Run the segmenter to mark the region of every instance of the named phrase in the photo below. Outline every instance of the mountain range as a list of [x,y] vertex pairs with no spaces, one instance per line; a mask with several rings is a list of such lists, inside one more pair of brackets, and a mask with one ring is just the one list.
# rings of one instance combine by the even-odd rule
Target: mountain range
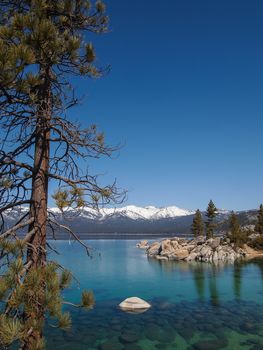
[[[121,208],[105,208],[98,210],[85,207],[79,210],[68,209],[63,213],[57,208],[49,208],[49,215],[61,224],[69,226],[74,231],[82,236],[111,235],[137,235],[141,234],[152,235],[168,235],[189,234],[191,230],[191,224],[193,219],[194,211],[183,209],[173,206],[163,207],[159,208],[154,206],[141,207],[133,205],[129,205]],[[238,211],[237,213],[241,226],[254,224],[256,220],[257,210]],[[16,208],[5,213],[5,219],[8,227],[15,223],[28,209],[24,207]],[[223,231],[227,229],[229,216],[232,211],[224,210],[219,210],[217,216],[218,230]],[[57,235],[64,236],[65,232],[62,231]],[[205,213],[203,212],[203,217],[205,221]]]

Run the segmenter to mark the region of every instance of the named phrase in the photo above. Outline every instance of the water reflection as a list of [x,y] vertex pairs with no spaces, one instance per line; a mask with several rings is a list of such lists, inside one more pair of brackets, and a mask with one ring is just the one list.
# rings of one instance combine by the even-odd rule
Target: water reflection
[[217,285],[217,273],[218,273],[220,269],[220,265],[211,264],[211,271],[209,283],[210,299],[212,305],[217,306],[219,305],[220,301]]
[[[259,259],[237,262],[234,264],[230,264],[222,263],[218,264],[197,262],[186,262],[166,261],[148,258],[148,262],[152,267],[167,278],[172,278],[172,276],[183,276],[184,279],[191,278],[194,283],[197,298],[201,301],[205,301],[209,300],[213,306],[220,306],[220,299],[222,299],[225,294],[232,299],[233,298],[238,301],[242,298],[242,289],[252,291],[252,286],[247,283],[243,284],[242,279],[246,279],[249,275],[254,283],[258,282],[258,278],[253,279],[253,276],[251,270],[255,273],[254,268],[257,267],[263,282],[263,259]],[[245,276],[243,275],[243,271],[247,271]],[[259,294],[263,294],[263,290],[258,292]]]
[[233,273],[233,288],[236,300],[237,298],[238,300],[241,296],[241,291],[242,273],[242,265],[238,263],[237,262],[234,266]]
[[205,294],[205,275],[204,264],[200,262],[200,263],[197,262],[196,264],[192,263],[191,263],[189,267],[192,272],[194,281],[195,283],[196,290],[200,300],[204,300]]

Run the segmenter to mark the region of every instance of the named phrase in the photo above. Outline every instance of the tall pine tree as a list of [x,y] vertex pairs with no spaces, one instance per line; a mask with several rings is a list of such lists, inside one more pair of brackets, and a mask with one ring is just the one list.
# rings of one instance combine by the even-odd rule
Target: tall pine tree
[[[20,341],[20,350],[38,350],[44,348],[43,327],[46,316],[57,318],[56,326],[66,327],[70,325],[70,315],[61,310],[64,302],[60,292],[69,285],[71,275],[55,263],[47,260],[47,253],[50,247],[46,240],[48,226],[55,233],[61,226],[48,213],[48,186],[53,181],[58,189],[54,196],[57,205],[64,213],[69,207],[80,208],[85,205],[94,207],[120,199],[116,185],[100,186],[96,175],[81,169],[83,162],[103,155],[110,156],[115,149],[105,144],[103,134],[93,125],[84,129],[77,123],[68,119],[69,109],[77,104],[78,100],[70,83],[72,76],[98,78],[103,74],[103,70],[98,68],[95,62],[96,57],[92,43],[87,39],[92,35],[107,31],[108,18],[105,14],[105,5],[99,0],[94,6],[88,0],[23,0],[15,1],[1,1],[0,24],[0,121],[1,125],[0,170],[0,251],[1,265],[0,294],[2,315],[0,317],[0,345],[7,348],[13,341]],[[6,226],[5,219],[12,209],[20,209],[21,205],[26,206],[28,210],[24,211],[11,228]],[[84,292],[79,306],[91,307],[93,303],[92,293]],[[88,250],[87,246],[67,227],[62,228],[66,230]],[[23,232],[27,233],[21,238]]]
[[207,221],[205,222],[206,226],[206,238],[212,238],[214,235],[214,231],[216,227],[214,220],[217,214],[217,209],[215,205],[211,199],[208,204],[208,206],[206,212]]
[[204,232],[204,224],[202,219],[202,215],[199,209],[197,209],[194,216],[193,221],[191,228],[192,233],[195,237],[200,236],[202,236]]
[[260,234],[263,235],[263,206],[261,203],[258,213],[257,218],[257,222],[255,226],[255,232]]
[[229,219],[229,235],[228,235],[232,243],[233,243],[237,246],[242,246],[245,241],[245,232],[243,232],[240,226],[237,215],[233,212],[232,212]]

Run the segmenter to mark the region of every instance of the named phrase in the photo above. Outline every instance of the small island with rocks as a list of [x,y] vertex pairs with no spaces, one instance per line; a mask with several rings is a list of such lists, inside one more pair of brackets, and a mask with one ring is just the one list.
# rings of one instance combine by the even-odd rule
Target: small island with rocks
[[137,244],[137,248],[145,249],[146,253],[149,258],[155,258],[161,260],[188,261],[195,261],[216,263],[223,262],[234,262],[235,260],[247,258],[253,258],[259,256],[263,256],[263,251],[254,249],[244,243],[243,247],[238,247],[231,243],[229,239],[222,237],[218,237],[207,239],[204,237],[200,237],[188,240],[184,238],[174,237],[173,238],[165,239],[159,242],[148,243],[148,241],[144,240]]
[[154,242],[150,244],[145,239],[137,244],[137,248],[145,249],[148,257],[160,260],[189,261],[195,261],[215,263],[226,262],[232,262],[242,259],[249,259],[259,257],[263,257],[263,204],[259,208],[256,225],[252,228],[241,227],[238,221],[236,214],[232,212],[229,218],[228,227],[228,231],[219,236],[215,236],[215,232],[216,224],[214,220],[217,214],[217,209],[212,201],[210,200],[206,213],[207,220],[204,225],[201,212],[197,210],[192,222],[191,230],[194,238],[187,239],[180,237],[166,238],[159,242]]

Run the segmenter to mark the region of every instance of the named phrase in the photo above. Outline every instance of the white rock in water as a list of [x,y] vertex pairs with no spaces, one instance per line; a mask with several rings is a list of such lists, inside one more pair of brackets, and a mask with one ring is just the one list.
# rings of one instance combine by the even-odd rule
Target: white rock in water
[[122,309],[127,310],[134,311],[142,309],[147,309],[151,307],[151,305],[142,299],[137,297],[131,297],[126,299],[118,305]]

